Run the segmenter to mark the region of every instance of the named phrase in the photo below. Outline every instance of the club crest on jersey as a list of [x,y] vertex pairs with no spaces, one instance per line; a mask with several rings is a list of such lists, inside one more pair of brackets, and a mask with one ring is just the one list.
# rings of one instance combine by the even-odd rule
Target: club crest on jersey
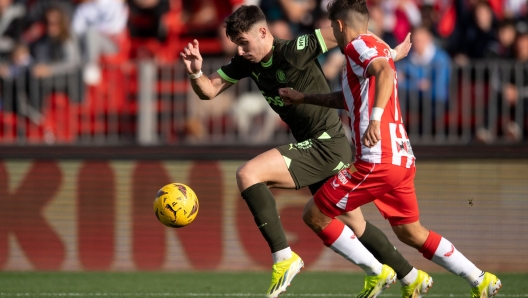
[[281,70],[279,68],[276,73],[276,77],[277,81],[281,83],[285,83],[287,80],[285,73]]
[[362,53],[359,58],[361,62],[365,62],[365,61],[370,59],[379,54],[376,48],[369,48],[369,49]]

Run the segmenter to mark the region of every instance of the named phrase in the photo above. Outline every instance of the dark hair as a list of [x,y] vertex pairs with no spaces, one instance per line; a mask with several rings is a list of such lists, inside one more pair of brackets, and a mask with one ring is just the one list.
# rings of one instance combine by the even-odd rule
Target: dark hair
[[266,20],[265,15],[259,7],[255,5],[242,5],[234,12],[228,17],[224,19],[226,31],[226,34],[233,42],[240,34],[249,32],[252,26],[257,23]]
[[327,8],[330,20],[335,21],[338,19],[343,17],[345,13],[348,13],[349,11],[353,11],[367,17],[368,19],[368,10],[366,0],[334,0],[327,4]]

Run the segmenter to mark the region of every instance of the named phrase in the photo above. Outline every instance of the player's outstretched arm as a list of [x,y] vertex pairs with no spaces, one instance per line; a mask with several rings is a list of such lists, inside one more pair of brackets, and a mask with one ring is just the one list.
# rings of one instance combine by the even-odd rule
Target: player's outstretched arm
[[394,89],[394,71],[385,59],[376,59],[371,62],[367,70],[368,73],[376,78],[375,95],[373,107],[371,112],[371,116],[369,124],[363,135],[362,140],[361,140],[364,146],[371,147],[375,146],[378,141],[381,140],[380,129],[380,123],[382,115]]
[[279,93],[284,103],[288,105],[293,104],[310,104],[328,107],[332,108],[341,109],[345,108],[344,103],[343,95],[341,91],[327,94],[305,94],[295,90],[291,88],[280,88]]
[[[407,56],[411,48],[412,44],[410,41],[410,33],[408,33],[404,41],[397,46],[394,49],[390,49],[394,52],[393,58],[395,62],[400,60]],[[331,27],[325,27],[320,29],[321,34],[325,42],[327,49],[331,49],[337,46],[337,42],[335,38]],[[370,31],[367,32],[372,35],[379,41],[384,44],[389,48],[391,47],[387,44],[380,38],[376,35]]]
[[233,83],[227,81],[220,77],[219,73],[213,73],[208,77],[201,72],[203,60],[199,50],[199,42],[195,39],[193,43],[189,43],[180,54],[190,78],[192,88],[201,100],[210,100],[226,89],[233,85]]

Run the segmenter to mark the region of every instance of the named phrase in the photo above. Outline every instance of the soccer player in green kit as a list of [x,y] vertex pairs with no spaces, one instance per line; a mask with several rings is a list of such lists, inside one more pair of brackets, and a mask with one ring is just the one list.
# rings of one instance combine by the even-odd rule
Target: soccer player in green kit
[[[278,93],[279,88],[288,87],[307,93],[327,93],[331,92],[317,59],[319,55],[337,46],[331,27],[316,30],[314,33],[301,36],[291,41],[274,38],[269,31],[265,16],[258,6],[244,4],[225,20],[226,34],[237,46],[238,52],[231,62],[208,76],[202,73],[202,60],[197,39],[190,43],[180,54],[189,74],[193,90],[203,100],[210,100],[245,77],[252,77],[270,106],[288,125],[297,143],[280,146],[263,153],[245,163],[238,168],[236,176],[238,187],[252,214],[256,224],[270,247],[274,264],[270,286],[266,297],[276,297],[283,292],[303,266],[303,260],[290,249],[276,209],[275,199],[268,188],[297,189],[308,186],[313,195],[326,180],[351,163],[352,152],[336,110],[312,105],[285,105]],[[432,278],[424,272],[416,269],[410,265],[389,241],[383,232],[365,220],[359,208],[339,218],[354,231],[362,245],[389,269],[371,278],[394,281],[397,275],[403,287],[415,288],[413,297],[421,297],[432,284]],[[408,38],[392,52],[395,60],[405,57],[409,51],[410,43]],[[372,289],[366,288],[361,293],[368,293]]]

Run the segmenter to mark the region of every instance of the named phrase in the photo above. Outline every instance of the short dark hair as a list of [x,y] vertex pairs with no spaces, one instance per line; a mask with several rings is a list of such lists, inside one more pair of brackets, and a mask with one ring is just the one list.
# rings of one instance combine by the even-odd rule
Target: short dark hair
[[344,14],[353,11],[367,17],[367,19],[369,14],[368,12],[368,8],[365,0],[334,0],[328,3],[327,8],[330,20],[335,21],[340,18],[344,17]]
[[234,41],[240,34],[249,32],[252,26],[257,23],[266,20],[265,15],[259,7],[255,5],[242,5],[234,12],[224,20],[225,24],[226,32],[227,37]]

